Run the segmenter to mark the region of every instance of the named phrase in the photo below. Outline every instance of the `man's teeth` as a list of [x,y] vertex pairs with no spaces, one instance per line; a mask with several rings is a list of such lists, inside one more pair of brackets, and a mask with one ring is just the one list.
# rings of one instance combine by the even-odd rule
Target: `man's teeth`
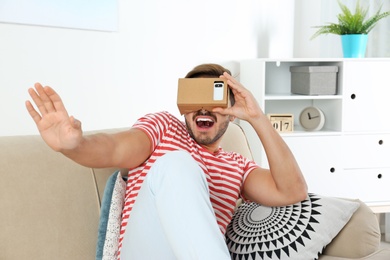
[[202,121],[203,122],[212,122],[214,121],[208,118],[199,118],[195,121],[200,122]]

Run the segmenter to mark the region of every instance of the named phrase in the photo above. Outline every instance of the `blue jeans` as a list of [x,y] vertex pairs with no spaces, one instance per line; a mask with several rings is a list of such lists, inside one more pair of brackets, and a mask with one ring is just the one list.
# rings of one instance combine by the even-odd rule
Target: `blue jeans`
[[226,260],[230,258],[224,237],[219,228],[210,200],[208,186],[205,174],[189,153],[182,151],[175,151],[168,153],[156,160],[146,177],[137,197],[126,228],[121,251],[121,260],[163,260],[178,259],[189,260],[193,259],[210,260]]

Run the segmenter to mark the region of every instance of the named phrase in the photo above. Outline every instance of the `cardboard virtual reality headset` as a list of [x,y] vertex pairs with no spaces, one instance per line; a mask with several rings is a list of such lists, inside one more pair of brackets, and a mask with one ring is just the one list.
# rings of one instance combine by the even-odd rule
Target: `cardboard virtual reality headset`
[[178,84],[177,105],[181,114],[185,114],[190,112],[197,111],[202,109],[210,111],[216,107],[220,107],[224,108],[228,107],[229,94],[228,87],[227,83],[225,79],[217,78],[179,78]]

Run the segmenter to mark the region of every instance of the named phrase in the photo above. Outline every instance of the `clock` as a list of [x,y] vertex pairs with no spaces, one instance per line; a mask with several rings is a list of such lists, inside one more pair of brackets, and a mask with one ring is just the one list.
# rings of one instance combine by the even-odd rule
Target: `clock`
[[313,106],[311,106],[303,109],[299,117],[299,121],[301,125],[305,130],[310,131],[317,131],[322,129],[325,123],[325,116],[323,112],[318,108]]

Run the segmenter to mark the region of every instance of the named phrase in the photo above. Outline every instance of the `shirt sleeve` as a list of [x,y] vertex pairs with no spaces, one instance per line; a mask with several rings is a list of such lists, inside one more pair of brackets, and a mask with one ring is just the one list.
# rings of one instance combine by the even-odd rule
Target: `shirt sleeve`
[[150,139],[152,143],[152,150],[155,150],[156,147],[160,142],[164,134],[168,128],[170,123],[172,119],[171,115],[167,112],[160,112],[158,113],[148,114],[138,119],[136,123],[133,126],[133,128],[139,129],[143,131],[147,134]]
[[252,160],[246,159],[244,175],[243,174],[241,189],[241,197],[244,201],[248,202],[250,201],[246,198],[245,197],[243,193],[243,187],[246,180],[246,179],[252,171],[258,168],[260,168],[260,166]]

